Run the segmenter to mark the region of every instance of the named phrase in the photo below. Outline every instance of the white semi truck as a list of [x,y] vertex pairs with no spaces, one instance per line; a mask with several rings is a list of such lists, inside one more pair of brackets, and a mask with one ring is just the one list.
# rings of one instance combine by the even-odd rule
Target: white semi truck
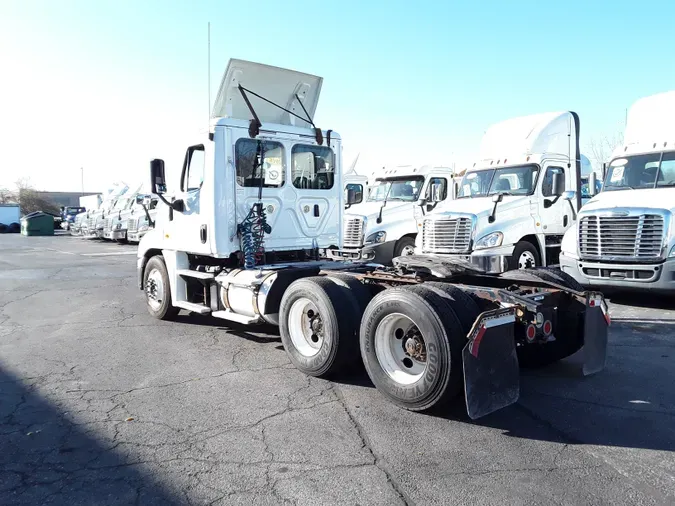
[[439,200],[452,199],[452,184],[453,172],[451,168],[426,166],[420,167],[400,166],[391,168],[386,168],[379,172],[364,201],[348,207],[343,216],[343,248],[334,248],[327,251],[328,257],[337,260],[366,261],[389,265],[394,257],[413,254],[417,234],[416,217],[418,213],[430,212],[438,202],[432,202],[431,188],[436,184]]
[[[476,418],[517,401],[519,389],[519,365],[541,365],[556,361],[584,347],[584,373],[600,371],[604,365],[607,335],[606,307],[602,294],[572,290],[560,272],[535,270],[486,277],[460,262],[420,256],[399,257],[391,269],[319,259],[319,250],[342,246],[342,223],[345,195],[341,170],[341,137],[333,131],[315,128],[313,120],[323,79],[312,75],[234,59],[229,63],[216,99],[210,132],[187,149],[179,183],[168,194],[163,160],[151,161],[151,189],[159,199],[155,228],[147,232],[138,246],[138,286],[144,293],[149,313],[159,319],[173,319],[181,309],[241,324],[271,323],[279,326],[283,345],[293,365],[310,376],[326,376],[362,362],[377,389],[393,402],[412,411],[435,407],[464,392],[469,416]],[[353,203],[354,192],[348,192],[348,203]]]
[[126,225],[126,240],[130,243],[139,243],[142,238],[150,229],[154,228],[157,210],[156,209],[158,202],[157,197],[151,196],[146,196],[141,204],[141,209],[133,213],[128,219]]
[[557,263],[563,234],[572,226],[581,205],[580,179],[582,158],[579,149],[579,119],[576,113],[567,111],[540,114],[510,119],[491,126],[484,135],[478,159],[459,181],[455,199],[440,205],[417,222],[420,233],[417,237],[416,253],[465,260],[478,270],[488,273],[500,273],[508,270],[547,266]]
[[578,221],[564,236],[560,261],[561,268],[584,286],[623,289],[658,291],[671,294],[675,293],[675,195],[675,90],[639,99],[631,108],[628,115],[623,144],[616,148],[607,167],[602,191],[590,200],[580,212]]

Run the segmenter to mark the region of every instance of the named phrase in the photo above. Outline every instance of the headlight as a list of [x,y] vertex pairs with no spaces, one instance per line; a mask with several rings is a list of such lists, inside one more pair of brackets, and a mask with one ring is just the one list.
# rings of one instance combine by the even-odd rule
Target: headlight
[[376,243],[381,243],[385,242],[386,238],[386,232],[382,231],[380,231],[369,235],[366,239],[365,243],[367,244]]
[[496,247],[501,246],[503,239],[503,234],[500,232],[494,232],[483,237],[477,240],[474,246],[475,249],[483,249]]
[[671,249],[669,254],[668,257],[675,257],[675,247],[674,245]]

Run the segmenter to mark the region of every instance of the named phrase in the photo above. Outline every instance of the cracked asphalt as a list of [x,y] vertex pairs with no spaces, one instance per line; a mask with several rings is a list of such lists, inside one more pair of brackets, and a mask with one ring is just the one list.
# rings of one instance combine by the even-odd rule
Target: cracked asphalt
[[610,305],[613,319],[606,370],[595,376],[582,378],[575,357],[545,369],[523,373],[519,403],[476,422],[469,421],[460,401],[443,415],[415,414],[396,408],[381,397],[358,366],[333,382],[303,376],[290,365],[274,327],[240,327],[220,320],[184,314],[171,323],[155,321],[147,314],[142,293],[136,288],[134,247],[61,236],[33,237],[0,234],[0,505],[64,504],[294,504],[299,505],[498,504],[675,504],[675,312],[672,297],[616,296]]

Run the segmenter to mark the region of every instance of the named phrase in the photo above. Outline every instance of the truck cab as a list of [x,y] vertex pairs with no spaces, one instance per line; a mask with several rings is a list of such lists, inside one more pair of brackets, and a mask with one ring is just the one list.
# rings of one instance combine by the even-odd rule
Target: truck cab
[[111,212],[109,216],[106,220],[104,238],[108,238],[123,243],[127,242],[128,225],[130,221],[137,221],[140,216],[146,217],[143,209],[144,201],[150,196],[145,194],[137,192],[130,196],[124,209],[118,211],[115,216],[115,212]]
[[563,235],[572,225],[581,206],[580,179],[582,158],[579,149],[579,119],[576,113],[568,111],[525,116],[504,121],[490,127],[483,137],[478,159],[457,184],[455,199],[440,205],[433,211],[418,220],[416,254],[458,258],[470,262],[475,269],[490,273],[499,273],[507,270],[551,265],[557,262]]
[[129,216],[124,226],[126,234],[126,241],[130,243],[139,243],[141,239],[150,229],[154,228],[157,212],[158,198],[150,195],[146,195],[140,205],[140,209]]
[[61,227],[65,230],[70,230],[70,228],[73,224],[77,215],[86,212],[85,208],[77,206],[62,206],[60,210],[61,218]]
[[344,243],[342,249],[334,248],[327,251],[328,257],[337,260],[365,261],[388,265],[394,257],[413,254],[417,234],[416,219],[417,214],[431,211],[439,202],[431,202],[431,188],[435,185],[439,188],[440,202],[452,197],[452,187],[453,173],[451,168],[425,166],[419,167],[404,166],[384,169],[378,174],[369,190],[368,196],[361,202],[345,210],[343,228]]
[[560,260],[561,268],[584,286],[620,289],[660,291],[666,293],[675,293],[675,230],[672,223],[675,210],[675,127],[672,120],[675,115],[675,90],[639,99],[631,108],[628,115],[623,145],[617,147],[606,167],[602,191],[591,199],[580,212],[578,223],[564,235]]

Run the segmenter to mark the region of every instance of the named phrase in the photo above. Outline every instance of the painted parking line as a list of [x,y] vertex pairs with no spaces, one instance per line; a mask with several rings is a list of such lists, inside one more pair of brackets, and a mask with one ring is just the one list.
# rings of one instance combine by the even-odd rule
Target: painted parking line
[[84,256],[106,256],[127,255],[135,255],[138,253],[135,251],[121,251],[119,252],[110,252],[88,253],[82,253],[79,255]]

